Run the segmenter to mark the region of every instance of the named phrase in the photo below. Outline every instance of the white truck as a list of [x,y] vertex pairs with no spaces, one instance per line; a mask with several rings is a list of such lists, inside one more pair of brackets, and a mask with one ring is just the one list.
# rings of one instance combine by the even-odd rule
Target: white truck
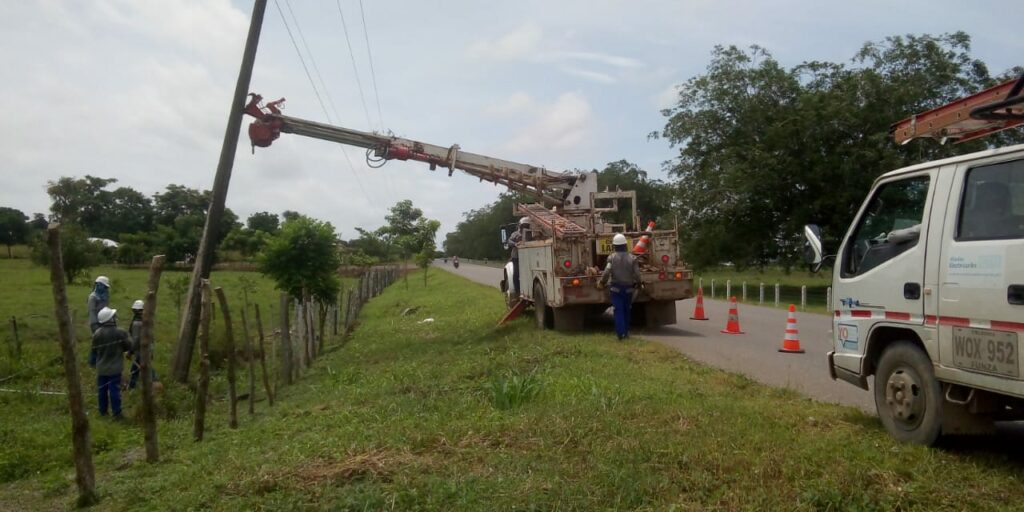
[[[994,421],[1024,419],[1024,366],[1019,337],[1024,330],[1024,144],[920,164],[888,172],[877,179],[844,237],[836,255],[824,256],[818,227],[806,226],[808,261],[816,271],[826,259],[835,257],[833,276],[833,350],[826,355],[830,375],[868,390],[870,375],[878,415],[888,432],[899,441],[932,445],[944,434],[990,433]],[[966,140],[1024,123],[1024,76],[1018,79],[897,123],[893,129],[898,144],[917,137]]]

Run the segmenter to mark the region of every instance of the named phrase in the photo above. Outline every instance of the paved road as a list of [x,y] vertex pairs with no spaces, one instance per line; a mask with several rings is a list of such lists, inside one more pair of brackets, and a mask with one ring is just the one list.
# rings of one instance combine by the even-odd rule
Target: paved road
[[[688,300],[677,302],[677,324],[656,329],[639,331],[635,334],[676,349],[695,360],[723,369],[744,374],[760,382],[773,386],[791,388],[813,399],[852,406],[874,414],[873,394],[844,382],[830,380],[824,357],[830,346],[828,335],[831,319],[823,314],[797,313],[801,345],[806,354],[789,354],[777,352],[782,342],[787,316],[786,310],[740,304],[739,314],[741,327],[747,333],[742,335],[720,334],[727,320],[728,304],[723,301],[705,300],[705,308],[709,321],[694,321],[689,319],[693,312],[694,301]],[[438,264],[439,267],[480,283],[496,287],[501,278],[501,268],[461,263],[457,270],[450,265]]]

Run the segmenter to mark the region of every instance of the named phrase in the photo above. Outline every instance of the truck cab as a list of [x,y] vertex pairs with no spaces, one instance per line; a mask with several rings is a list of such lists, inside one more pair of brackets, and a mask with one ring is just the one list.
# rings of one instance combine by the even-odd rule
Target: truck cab
[[[832,350],[827,357],[830,376],[873,391],[878,415],[890,434],[900,441],[931,445],[943,434],[990,432],[994,421],[1024,419],[1024,381],[1019,339],[1024,329],[1024,144],[905,167],[879,176],[844,237],[834,260],[832,303]],[[806,230],[813,263],[819,266],[824,259],[816,229],[810,225]]]

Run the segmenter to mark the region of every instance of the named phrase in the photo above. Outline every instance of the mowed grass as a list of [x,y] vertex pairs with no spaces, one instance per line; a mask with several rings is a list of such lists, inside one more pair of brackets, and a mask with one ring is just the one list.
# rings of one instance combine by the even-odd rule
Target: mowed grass
[[[262,404],[253,419],[243,414],[239,430],[227,429],[226,403],[215,401],[208,419],[210,430],[204,443],[192,443],[188,415],[161,424],[162,461],[152,466],[138,460],[143,437],[138,428],[93,421],[98,483],[103,510],[927,510],[1012,510],[1024,497],[1018,459],[981,450],[956,452],[895,444],[872,418],[853,409],[808,401],[790,391],[762,386],[744,377],[702,366],[663,346],[638,340],[619,344],[610,333],[563,334],[537,331],[526,318],[495,328],[504,308],[496,290],[432,269],[425,288],[419,275],[395,284],[365,307],[359,326],[346,345],[325,355],[296,385],[283,388],[274,409]],[[65,418],[59,400],[47,399],[1,404],[7,409],[48,408],[49,450],[64,453],[64,463],[0,487],[0,508],[43,509],[68,507],[74,497]],[[5,414],[4,423],[22,421]]]

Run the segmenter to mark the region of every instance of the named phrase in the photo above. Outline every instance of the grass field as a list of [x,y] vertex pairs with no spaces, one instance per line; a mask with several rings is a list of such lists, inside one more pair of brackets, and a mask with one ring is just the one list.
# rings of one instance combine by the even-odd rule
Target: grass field
[[[239,430],[228,430],[225,401],[213,403],[206,441],[193,444],[187,410],[160,425],[162,461],[152,466],[141,461],[142,433],[136,426],[92,421],[98,487],[106,510],[982,510],[1013,509],[1023,498],[1020,456],[984,446],[941,450],[894,444],[874,419],[854,409],[812,402],[788,390],[763,387],[744,377],[699,365],[660,345],[639,341],[618,344],[608,332],[570,335],[536,331],[526,318],[497,329],[494,324],[504,308],[495,290],[434,270],[425,288],[418,276],[393,286],[367,306],[349,343],[327,355],[295,386],[283,388],[274,409],[260,402],[256,417],[242,416]],[[25,473],[0,486],[0,509],[62,509],[74,501],[73,472],[62,397],[1,396],[3,458],[15,444],[29,466]]]

